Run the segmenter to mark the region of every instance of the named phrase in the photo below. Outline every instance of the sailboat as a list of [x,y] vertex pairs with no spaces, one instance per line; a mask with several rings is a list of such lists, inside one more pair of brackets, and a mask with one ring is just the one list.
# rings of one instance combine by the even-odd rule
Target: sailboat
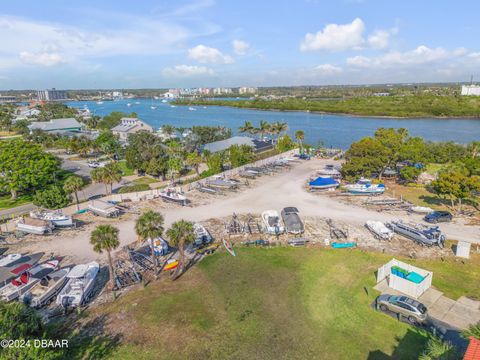
[[154,106],[153,101],[153,99],[152,99],[150,108],[153,110],[157,109],[157,106]]

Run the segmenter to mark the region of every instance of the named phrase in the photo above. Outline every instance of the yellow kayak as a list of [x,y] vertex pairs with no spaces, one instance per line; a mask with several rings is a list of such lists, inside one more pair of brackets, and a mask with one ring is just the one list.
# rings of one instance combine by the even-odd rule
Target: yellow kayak
[[172,270],[178,267],[179,261],[177,260],[171,260],[164,266],[163,270],[166,271]]

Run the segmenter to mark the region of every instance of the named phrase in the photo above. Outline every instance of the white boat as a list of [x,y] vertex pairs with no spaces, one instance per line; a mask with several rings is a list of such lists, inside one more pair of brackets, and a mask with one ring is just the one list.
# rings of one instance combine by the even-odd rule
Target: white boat
[[[164,239],[160,237],[153,240],[154,247],[154,251],[155,255],[160,256],[166,255],[167,254],[169,250],[169,246],[168,242]],[[150,248],[151,248],[152,244],[152,240],[148,239],[147,241]]]
[[162,103],[167,103],[168,102],[165,98],[164,100],[163,98]]
[[197,109],[193,107],[189,107],[188,110],[191,111],[196,111]]
[[30,211],[30,217],[32,218],[44,220],[49,221],[55,226],[62,227],[69,227],[74,226],[73,221],[71,216],[66,215],[59,211],[42,210]]
[[141,103],[138,101],[136,101],[135,104],[138,105]]
[[149,107],[153,110],[157,109],[157,107],[155,106],[151,106]]
[[165,200],[173,202],[178,203],[185,206],[187,203],[187,197],[181,192],[173,188],[167,188],[162,191],[159,192],[160,197]]
[[95,279],[99,271],[99,264],[96,262],[89,262],[91,263],[77,265],[73,268],[71,270],[67,276],[67,283],[57,296],[56,303],[66,308],[69,307],[77,307],[87,302],[93,290]]
[[16,253],[12,254],[10,254],[6,255],[0,259],[0,267],[7,266],[12,263],[18,260],[22,257],[22,254]]
[[176,108],[176,105],[170,105],[171,108]]
[[428,207],[416,206],[414,206],[410,208],[410,211],[416,213],[424,214],[428,214],[434,211],[434,210]]
[[262,213],[262,218],[266,232],[270,234],[278,235],[283,233],[285,229],[281,223],[281,220],[279,215],[277,211],[275,210],[267,210]]
[[381,194],[385,192],[385,187],[383,183],[377,184],[372,184],[370,180],[362,178],[354,184],[350,184],[344,185],[348,192],[355,195],[364,195]]
[[23,271],[21,275],[11,281],[11,282],[0,289],[0,299],[5,301],[9,301],[13,300],[17,298],[26,292],[30,289],[42,279],[49,274],[56,270],[59,264],[59,260],[49,260],[49,261],[39,264],[33,267],[29,265],[25,266]]
[[51,233],[54,227],[52,223],[49,221],[27,217],[21,219],[17,221],[16,226],[17,230],[27,233],[42,235],[47,233]]
[[378,239],[385,240],[391,240],[394,234],[394,232],[387,227],[386,228],[385,224],[379,221],[367,221],[365,225]]
[[193,226],[194,231],[195,235],[195,239],[194,241],[195,245],[199,245],[208,244],[212,242],[213,240],[212,236],[204,226],[196,222]]
[[317,170],[318,175],[325,176],[333,177],[334,178],[340,178],[341,176],[341,175],[340,171],[335,168],[334,165],[326,165],[323,169]]
[[132,104],[131,103],[127,103],[126,105],[127,107],[131,107]]
[[47,275],[34,285],[26,292],[18,299],[30,307],[39,308],[47,304],[61,289],[65,284],[67,280],[67,276],[71,269],[67,267],[68,268],[63,268],[53,272]]
[[96,104],[101,105],[103,104],[103,101],[97,101]]

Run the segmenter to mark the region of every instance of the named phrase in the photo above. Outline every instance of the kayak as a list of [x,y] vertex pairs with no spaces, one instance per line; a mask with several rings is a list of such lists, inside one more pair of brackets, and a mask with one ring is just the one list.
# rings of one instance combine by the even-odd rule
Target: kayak
[[331,244],[332,248],[351,248],[356,246],[356,243],[354,242],[340,243],[334,242]]
[[229,242],[224,239],[222,239],[223,244],[226,249],[232,256],[236,256],[236,254],[232,246]]
[[177,260],[169,260],[165,266],[164,266],[163,270],[166,271],[172,270],[178,267],[179,263],[179,261]]

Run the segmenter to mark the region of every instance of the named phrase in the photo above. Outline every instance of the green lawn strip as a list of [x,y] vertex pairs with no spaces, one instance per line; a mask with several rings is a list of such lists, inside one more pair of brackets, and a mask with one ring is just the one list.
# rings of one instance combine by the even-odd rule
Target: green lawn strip
[[4,195],[0,195],[0,210],[3,210],[13,208],[22,205],[30,203],[32,200],[32,196],[29,194],[23,195],[19,195],[16,199],[12,200],[10,194],[6,194]]
[[123,176],[130,176],[135,174],[135,171],[127,166],[126,161],[122,160],[123,161],[119,161],[118,163],[123,173]]

